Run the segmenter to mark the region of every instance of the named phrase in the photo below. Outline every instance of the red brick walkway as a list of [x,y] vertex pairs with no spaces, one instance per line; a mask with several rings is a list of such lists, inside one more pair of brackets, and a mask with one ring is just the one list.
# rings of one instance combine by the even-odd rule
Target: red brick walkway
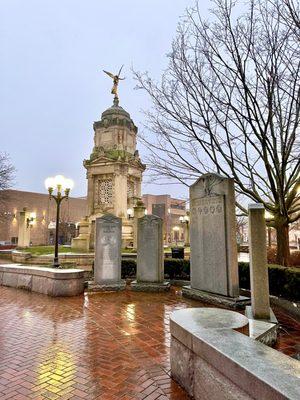
[[[169,354],[169,315],[173,310],[193,306],[202,306],[199,302],[181,299],[179,293],[174,290],[169,294],[148,294],[128,292],[80,296],[73,298],[57,299],[16,289],[0,287],[0,400],[11,399],[73,399],[114,399],[118,400],[135,399],[159,400],[168,399],[187,399],[185,393],[170,377]],[[286,348],[296,347],[296,342],[286,344],[283,339],[288,340],[300,334],[300,325],[279,312],[290,331],[282,336],[281,345]]]

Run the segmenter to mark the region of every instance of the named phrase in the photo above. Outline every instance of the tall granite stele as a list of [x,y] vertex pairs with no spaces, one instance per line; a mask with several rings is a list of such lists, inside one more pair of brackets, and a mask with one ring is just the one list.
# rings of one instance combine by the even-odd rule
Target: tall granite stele
[[201,176],[190,188],[190,243],[191,285],[183,288],[183,295],[189,297],[216,304],[223,304],[233,308],[243,308],[249,303],[249,299],[239,295],[239,288],[236,235],[235,200],[234,180],[210,172]]
[[96,233],[95,248],[94,271],[94,281],[89,286],[89,290],[94,291],[114,291],[123,290],[127,284],[121,280],[121,254],[122,232],[122,219],[110,214],[105,215],[96,219]]
[[147,215],[138,219],[137,226],[137,280],[131,283],[132,290],[137,291],[157,292],[169,290],[170,286],[169,282],[164,282],[164,267],[163,260],[164,262],[163,241],[163,220],[157,216],[153,215]]

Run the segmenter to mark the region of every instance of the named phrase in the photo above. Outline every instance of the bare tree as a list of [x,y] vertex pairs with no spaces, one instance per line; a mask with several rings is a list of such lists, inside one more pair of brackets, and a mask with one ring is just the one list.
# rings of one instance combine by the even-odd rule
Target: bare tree
[[9,158],[7,154],[1,154],[0,152],[0,191],[7,189],[11,186],[14,176],[15,169],[13,165],[11,163]]
[[[246,3],[236,0],[215,0],[210,19],[205,21],[201,16],[199,4],[188,10],[178,27],[177,36],[173,42],[168,65],[160,83],[154,82],[147,73],[135,73],[139,88],[146,90],[153,102],[152,110],[147,113],[149,130],[142,135],[142,140],[151,152],[148,161],[155,178],[163,177],[188,184],[202,173],[216,170],[225,176],[234,178],[236,190],[242,200],[236,205],[247,215],[245,201],[261,202],[274,217],[268,223],[277,230],[277,262],[286,265],[289,258],[288,225],[300,217],[300,205],[298,192],[300,183],[299,136],[300,108],[300,79],[299,29],[297,25],[298,11],[292,0],[273,1],[269,0],[251,0]],[[242,4],[243,12],[239,8]]]

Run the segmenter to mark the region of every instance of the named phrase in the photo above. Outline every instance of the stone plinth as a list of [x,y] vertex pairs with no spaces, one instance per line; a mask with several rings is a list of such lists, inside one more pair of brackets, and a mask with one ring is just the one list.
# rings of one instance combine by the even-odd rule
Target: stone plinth
[[254,318],[251,306],[247,306],[245,311],[245,315],[249,321],[249,335],[252,339],[257,340],[269,346],[273,346],[277,340],[279,324],[277,318],[270,307],[270,315],[268,320],[258,319]]
[[190,188],[190,242],[191,250],[190,254],[191,270],[191,289],[187,288],[183,293],[185,296],[195,298],[199,290],[199,299],[204,300],[202,293],[209,293],[205,296],[207,301],[219,296],[233,299],[234,305],[239,299],[238,267],[237,258],[235,204],[234,180],[215,174],[204,174]]
[[199,308],[175,311],[171,315],[170,322],[171,344],[171,352],[170,356],[172,377],[183,386],[190,396],[196,400],[272,400],[276,399],[281,400],[287,399],[294,400],[300,398],[300,366],[299,362],[243,334],[248,325],[248,319],[240,314],[228,310],[216,309]]
[[168,282],[160,282],[162,283],[156,282],[148,282],[132,281],[130,287],[133,291],[148,292],[165,292],[170,290],[170,283]]
[[86,252],[89,251],[90,243],[90,224],[87,218],[83,218],[79,223],[79,233],[78,237],[72,239],[72,241],[71,248],[77,251],[82,251]]
[[250,299],[244,296],[232,297],[218,295],[204,291],[193,288],[189,285],[182,287],[182,295],[189,298],[207,303],[214,304],[218,306],[225,306],[235,310],[236,309],[244,309],[250,303]]
[[270,314],[269,285],[268,276],[267,260],[266,239],[266,233],[265,210],[263,204],[250,204],[248,208],[248,225],[250,264],[251,299],[252,314],[255,319],[270,319]]
[[153,215],[147,215],[138,219],[138,235],[137,258],[137,280],[131,285],[132,290],[141,291],[143,290],[148,291],[155,291],[155,286],[157,291],[166,290],[169,288],[169,284],[164,284],[163,244],[163,222],[161,218]]
[[121,253],[122,231],[122,219],[110,214],[108,214],[96,219],[96,231],[95,250],[94,273],[94,284],[98,285],[99,290],[105,290],[106,286],[108,290],[112,290],[117,287],[124,288],[124,282],[121,281]]
[[84,271],[76,269],[61,269],[40,267],[28,267],[16,264],[11,264],[7,265],[0,265],[0,285],[18,288],[49,295],[55,297],[73,296],[78,295],[84,292]]

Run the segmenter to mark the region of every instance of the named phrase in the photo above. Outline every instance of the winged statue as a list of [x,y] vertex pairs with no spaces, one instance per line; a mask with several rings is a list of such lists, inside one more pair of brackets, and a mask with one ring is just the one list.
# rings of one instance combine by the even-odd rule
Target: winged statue
[[107,74],[107,75],[113,79],[113,86],[111,92],[111,94],[114,94],[114,98],[117,100],[119,100],[118,93],[118,85],[120,80],[124,80],[125,78],[126,77],[122,78],[120,76],[123,66],[123,64],[119,71],[117,75],[114,75],[113,73],[103,70],[103,72]]

